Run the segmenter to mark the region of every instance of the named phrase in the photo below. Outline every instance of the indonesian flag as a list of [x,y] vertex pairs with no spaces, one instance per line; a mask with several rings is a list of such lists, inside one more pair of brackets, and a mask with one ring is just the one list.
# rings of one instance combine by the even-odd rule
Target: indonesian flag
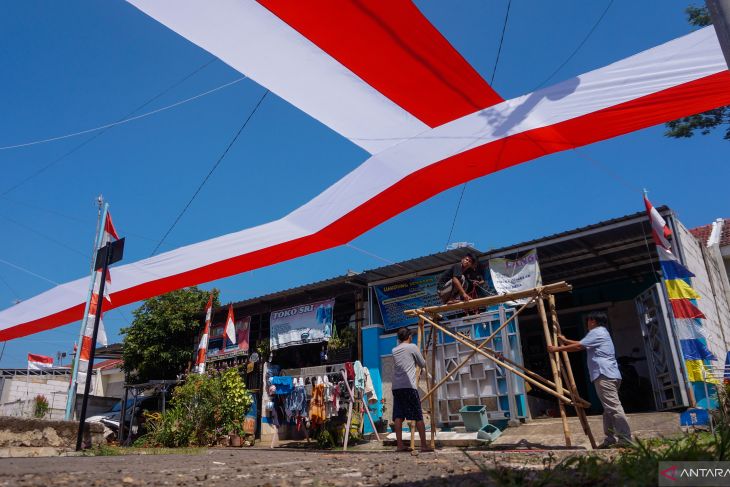
[[229,304],[229,308],[226,322],[224,330],[224,350],[230,348],[235,347],[237,343],[235,325],[234,318],[234,314],[232,304]]
[[207,352],[212,314],[213,295],[211,294],[208,302],[206,306],[206,315],[204,331],[199,344],[196,365],[197,372],[201,374],[205,372],[205,361]]
[[41,370],[48,369],[53,367],[53,358],[51,357],[36,354],[28,353],[27,357],[28,361],[27,369],[32,370]]
[[644,194],[644,203],[651,223],[652,231],[652,236],[656,245],[665,249],[671,252],[671,244],[669,240],[672,236],[672,233],[665,220],[653,206],[646,196]]

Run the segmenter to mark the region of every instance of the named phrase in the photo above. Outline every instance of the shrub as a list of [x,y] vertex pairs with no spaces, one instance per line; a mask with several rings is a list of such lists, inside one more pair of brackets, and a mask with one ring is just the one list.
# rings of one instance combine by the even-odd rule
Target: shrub
[[220,374],[214,371],[209,374],[190,374],[184,383],[175,389],[168,409],[164,414],[156,413],[146,415],[148,433],[142,442],[147,446],[183,447],[190,446],[206,446],[215,444],[218,437],[231,433],[236,433],[243,437],[243,419],[251,405],[252,399],[239,374],[238,369],[232,368]]
[[33,415],[37,418],[43,418],[49,410],[49,405],[47,399],[42,395],[40,394],[35,397],[34,404],[34,410]]

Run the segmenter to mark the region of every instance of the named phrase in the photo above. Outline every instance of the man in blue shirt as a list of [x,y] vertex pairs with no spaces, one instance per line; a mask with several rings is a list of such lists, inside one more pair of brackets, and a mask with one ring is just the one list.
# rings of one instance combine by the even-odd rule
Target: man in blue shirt
[[561,335],[557,336],[562,345],[558,346],[548,346],[548,352],[573,352],[586,350],[589,373],[604,410],[603,415],[604,432],[606,437],[601,447],[606,448],[616,444],[625,444],[631,440],[631,434],[628,422],[619,398],[618,390],[621,382],[621,376],[615,356],[614,346],[606,326],[608,322],[606,312],[590,312],[586,319],[586,325],[589,331],[583,339],[579,341],[570,340]]

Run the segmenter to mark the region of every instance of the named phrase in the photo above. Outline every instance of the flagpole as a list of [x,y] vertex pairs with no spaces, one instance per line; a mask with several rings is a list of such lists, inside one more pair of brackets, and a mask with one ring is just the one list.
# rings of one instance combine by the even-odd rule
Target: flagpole
[[[83,348],[83,339],[88,322],[88,316],[97,273],[94,267],[94,262],[96,258],[96,254],[101,244],[108,214],[109,204],[103,202],[101,195],[98,200],[100,208],[103,203],[103,208],[98,224],[97,234],[94,246],[94,250],[92,260],[90,282],[79,334],[77,351],[74,357],[71,380],[67,394],[67,401],[65,415],[65,420],[72,420],[76,393],[78,381],[78,372],[82,346]],[[96,343],[91,343],[92,348],[96,347]],[[87,374],[91,372],[87,370]]]

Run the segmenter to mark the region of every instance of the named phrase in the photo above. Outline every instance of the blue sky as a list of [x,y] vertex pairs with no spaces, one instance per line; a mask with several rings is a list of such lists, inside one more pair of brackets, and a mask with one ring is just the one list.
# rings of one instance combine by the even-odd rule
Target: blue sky
[[[109,201],[118,231],[127,237],[125,262],[148,257],[263,93],[263,88],[247,80],[159,114],[110,129],[65,158],[58,159],[97,133],[16,149],[0,150],[0,259],[47,279],[0,262],[0,309],[49,289],[53,282],[62,283],[87,274],[96,219],[95,197],[101,193]],[[213,57],[124,2],[6,0],[0,20],[0,63],[5,68],[0,80],[0,147],[76,132],[115,121],[210,61]],[[468,183],[451,241],[470,241],[483,251],[642,210],[641,188],[648,188],[653,203],[670,205],[690,228],[730,215],[726,191],[730,168],[726,162],[730,143],[717,134],[683,140],[665,139],[662,125],[580,149],[546,157]],[[167,250],[276,219],[310,199],[366,159],[365,152],[275,96],[268,96],[231,150],[160,249]],[[235,301],[345,273],[349,269],[357,271],[444,250],[461,190],[460,186],[436,196],[354,240],[353,245],[369,253],[341,247],[201,286],[221,288],[223,302]],[[608,0],[513,1],[493,86],[505,99],[534,90],[572,54],[607,6]],[[549,80],[553,83],[605,65],[690,32],[683,10],[692,0],[614,1],[602,22],[572,59]],[[491,78],[508,0],[447,1],[415,1],[425,15],[487,80]],[[0,367],[24,367],[27,352],[51,355],[70,350],[79,332],[76,323],[7,343]],[[238,72],[216,60],[145,107],[142,112],[169,105],[241,77]],[[131,322],[131,305],[104,315],[111,342],[119,339],[118,330]]]

